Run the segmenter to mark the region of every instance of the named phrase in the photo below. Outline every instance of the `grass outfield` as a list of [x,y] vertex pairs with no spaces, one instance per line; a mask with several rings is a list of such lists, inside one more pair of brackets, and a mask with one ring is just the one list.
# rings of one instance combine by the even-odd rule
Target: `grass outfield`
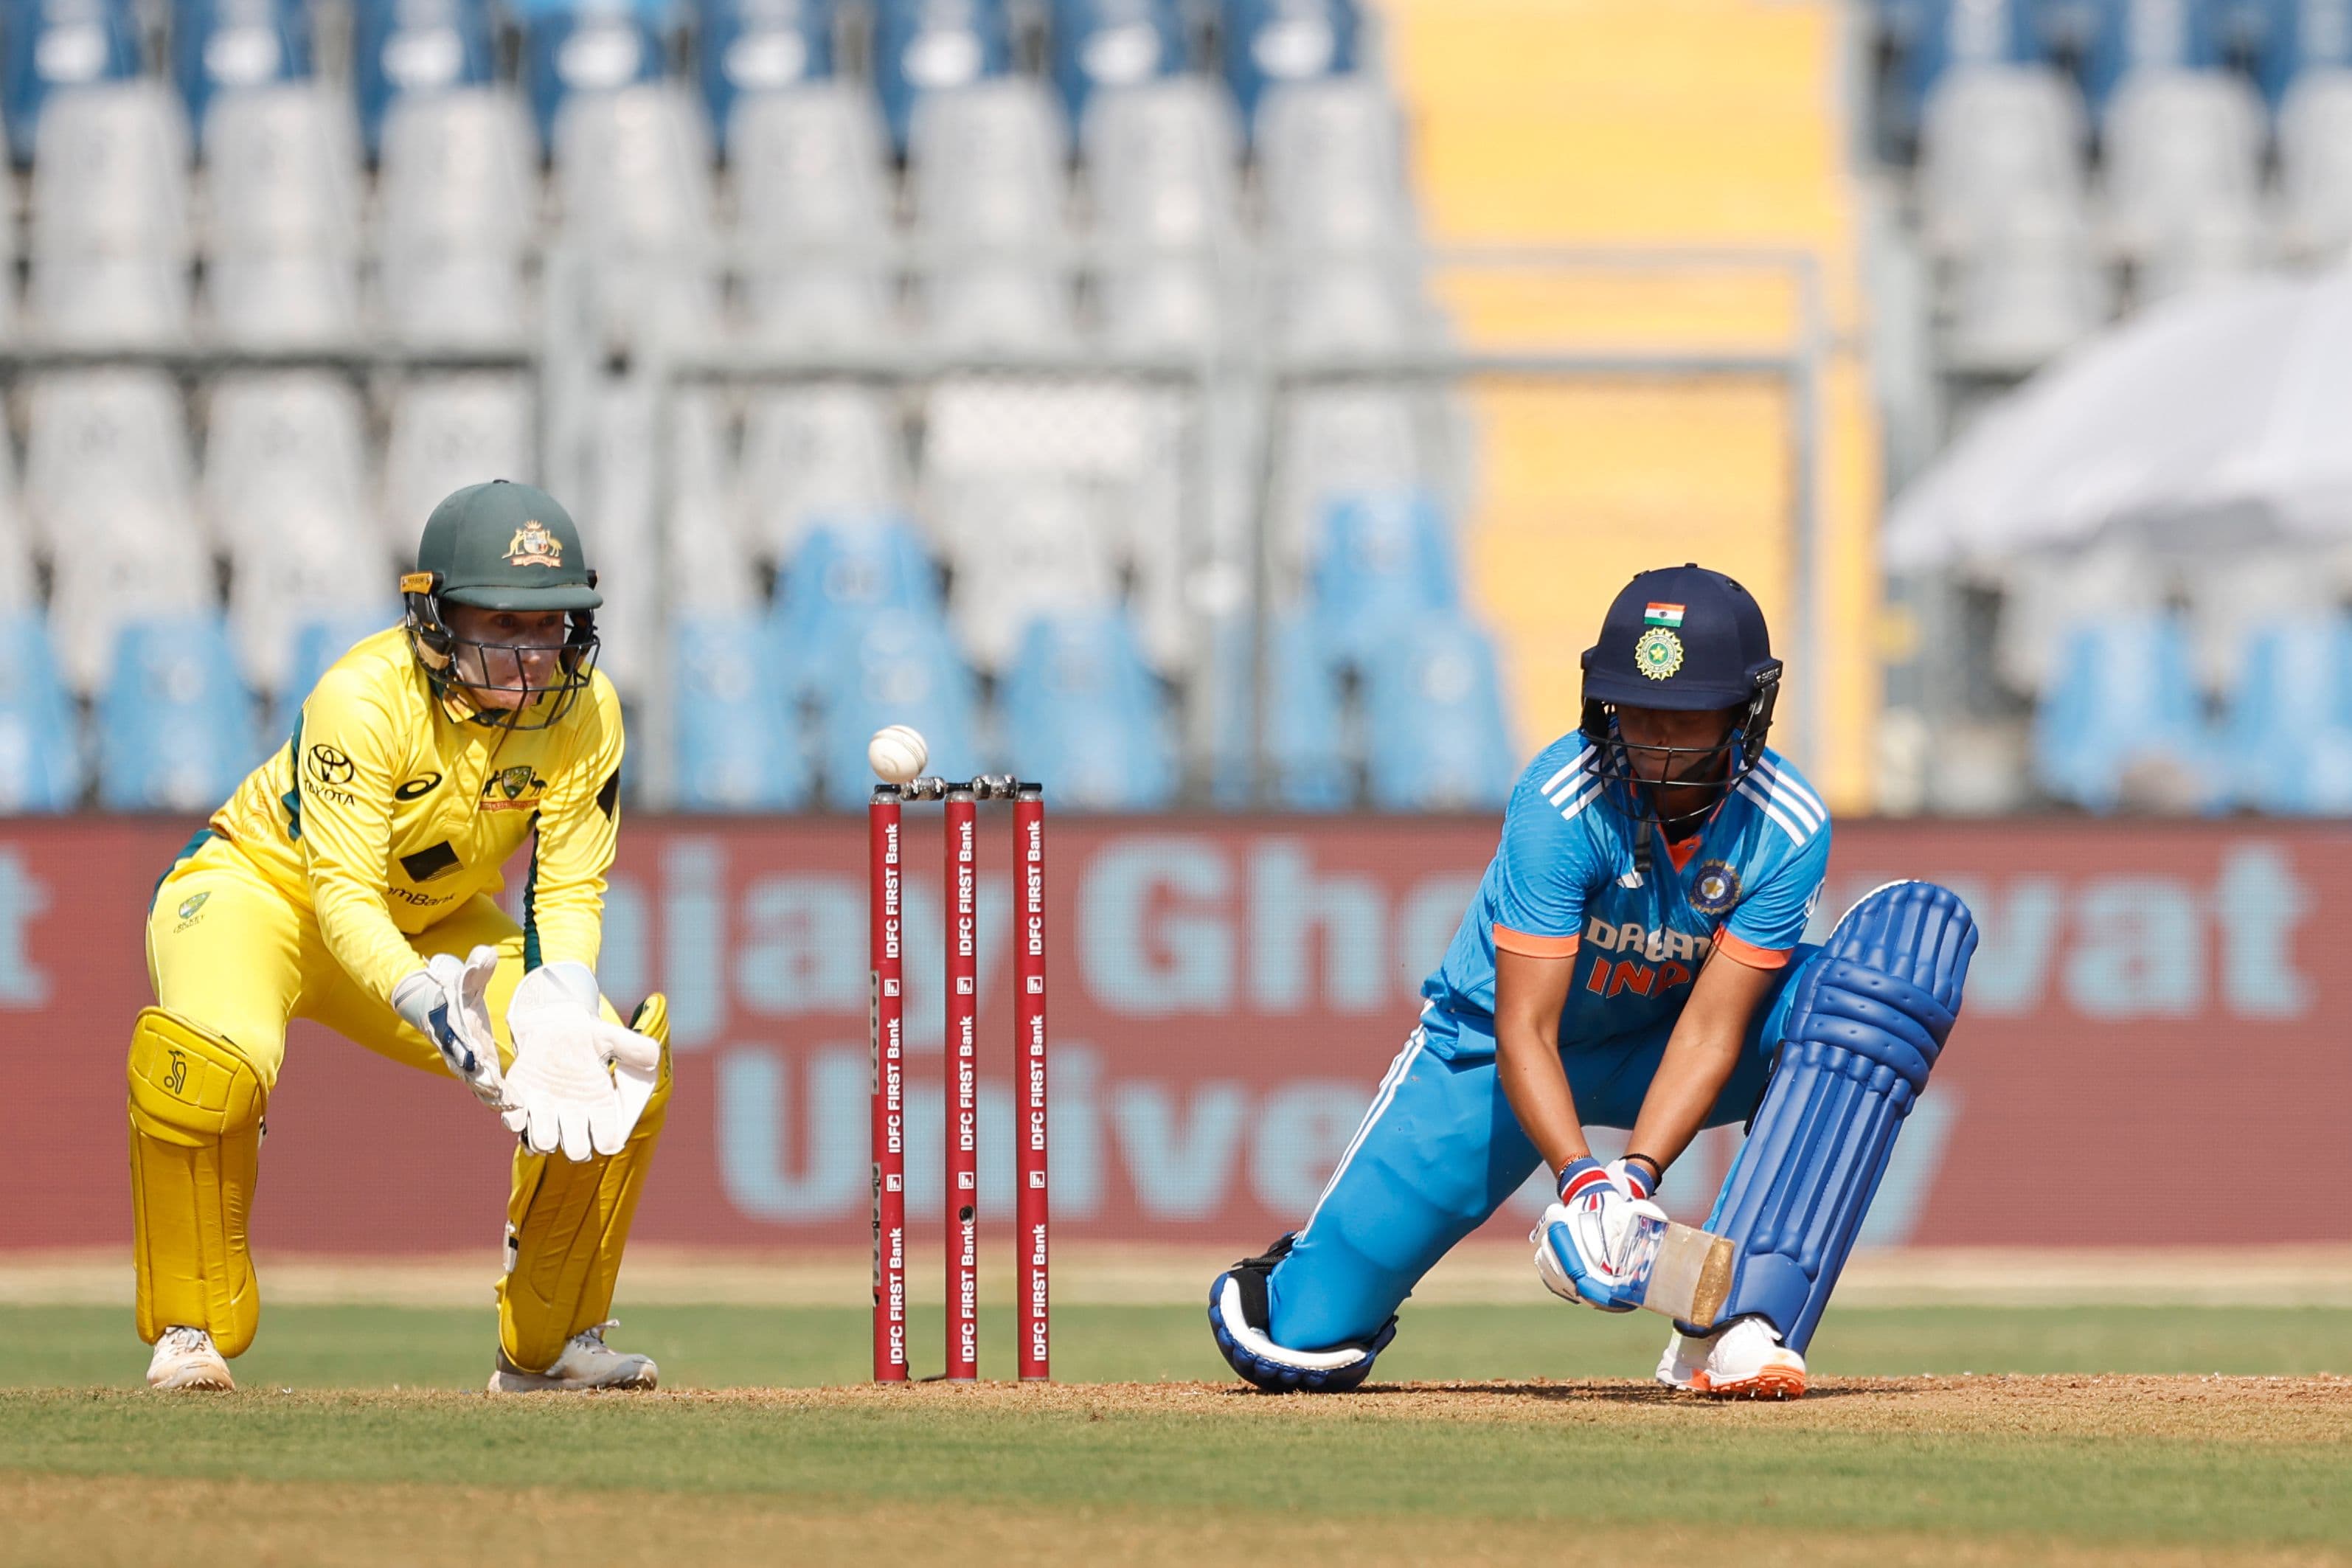
[[[1815,1347],[1823,1384],[1795,1406],[1713,1405],[1631,1381],[1654,1356],[1663,1325],[1538,1307],[1413,1307],[1375,1387],[1345,1399],[1266,1398],[1233,1391],[1189,1308],[1068,1308],[1058,1316],[1055,1387],[784,1388],[863,1376],[866,1316],[852,1310],[668,1307],[632,1310],[615,1342],[656,1353],[672,1385],[771,1384],[766,1390],[497,1401],[471,1392],[486,1368],[486,1312],[369,1308],[271,1308],[236,1395],[163,1400],[129,1391],[144,1360],[119,1309],[0,1309],[11,1390],[0,1393],[0,1563],[849,1562],[946,1550],[964,1561],[1511,1561],[1596,1554],[1792,1563],[2352,1563],[2352,1382],[2302,1374],[2352,1367],[2352,1310],[1856,1309],[1835,1315]],[[935,1358],[936,1316],[915,1342]]]

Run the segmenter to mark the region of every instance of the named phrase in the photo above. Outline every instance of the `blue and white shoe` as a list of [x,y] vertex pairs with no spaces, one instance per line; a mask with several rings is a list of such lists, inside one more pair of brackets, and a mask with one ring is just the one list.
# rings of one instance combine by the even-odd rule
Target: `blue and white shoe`
[[1336,1393],[1354,1389],[1367,1378],[1376,1356],[1394,1338],[1397,1324],[1393,1315],[1370,1341],[1349,1342],[1320,1351],[1297,1351],[1276,1344],[1270,1338],[1267,1280],[1275,1266],[1292,1249],[1296,1234],[1285,1234],[1265,1255],[1239,1261],[1213,1282],[1208,1303],[1210,1323],[1219,1349],[1238,1376],[1260,1390],[1276,1393]]

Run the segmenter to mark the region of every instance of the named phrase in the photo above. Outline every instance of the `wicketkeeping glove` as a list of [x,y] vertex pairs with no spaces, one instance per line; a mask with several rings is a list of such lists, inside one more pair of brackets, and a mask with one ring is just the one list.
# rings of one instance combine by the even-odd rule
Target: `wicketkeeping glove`
[[505,1079],[509,1106],[503,1119],[534,1153],[562,1152],[573,1162],[618,1152],[624,1147],[656,1083],[660,1058],[659,1043],[604,1018],[598,1009],[599,992],[593,974],[583,963],[560,962],[533,970],[518,984],[507,1016],[516,1054]]
[[463,961],[448,953],[434,955],[423,968],[401,979],[390,997],[395,1011],[436,1047],[449,1068],[486,1104],[504,1111],[509,1105],[499,1068],[499,1058],[486,1002],[487,990],[499,958],[495,946],[476,946]]
[[1647,1172],[1638,1165],[1604,1167],[1590,1157],[1572,1162],[1559,1175],[1560,1201],[1548,1206],[1531,1237],[1538,1275],[1554,1295],[1611,1311],[1631,1310],[1639,1304],[1638,1289],[1668,1216],[1648,1199]]

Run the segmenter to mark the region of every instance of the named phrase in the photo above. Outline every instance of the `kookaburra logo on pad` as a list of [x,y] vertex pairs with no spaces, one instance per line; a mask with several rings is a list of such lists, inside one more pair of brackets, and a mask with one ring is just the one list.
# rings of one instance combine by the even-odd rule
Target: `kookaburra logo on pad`
[[505,559],[510,564],[560,568],[562,564],[562,543],[536,520],[527,521],[512,537]]

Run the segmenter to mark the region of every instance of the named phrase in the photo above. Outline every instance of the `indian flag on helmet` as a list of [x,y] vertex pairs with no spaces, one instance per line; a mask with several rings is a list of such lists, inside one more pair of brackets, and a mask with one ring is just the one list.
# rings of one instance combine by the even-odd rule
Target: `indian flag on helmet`
[[1645,606],[1644,626],[1678,628],[1684,620],[1685,605],[1678,604],[1651,603]]

